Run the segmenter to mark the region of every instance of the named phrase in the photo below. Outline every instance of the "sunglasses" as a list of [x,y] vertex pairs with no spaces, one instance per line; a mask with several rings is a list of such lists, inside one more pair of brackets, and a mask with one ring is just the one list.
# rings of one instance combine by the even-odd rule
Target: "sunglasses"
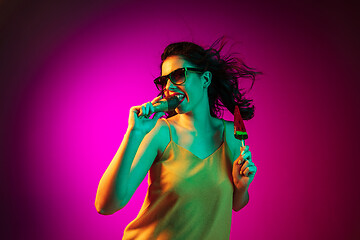
[[186,67],[182,67],[184,68],[180,68],[173,71],[167,75],[158,77],[154,80],[154,82],[158,90],[163,91],[167,83],[168,79],[175,85],[180,85],[186,82],[187,77],[187,71],[202,73],[202,69],[196,68]]

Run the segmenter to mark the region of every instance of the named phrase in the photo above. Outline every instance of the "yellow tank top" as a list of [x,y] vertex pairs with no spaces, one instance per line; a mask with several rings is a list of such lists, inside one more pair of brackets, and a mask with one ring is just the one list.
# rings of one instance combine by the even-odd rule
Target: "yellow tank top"
[[138,239],[150,240],[154,239],[159,240],[165,240],[169,239],[174,240],[222,240],[229,239],[231,223],[233,194],[232,172],[232,154],[226,142],[225,125],[224,119],[223,141],[220,147],[213,153],[205,159],[201,159],[186,149],[175,143],[172,139],[170,126],[167,120],[164,119],[169,127],[170,135],[170,141],[159,160],[155,161],[149,170],[148,189],[143,205],[138,215],[124,230],[123,240]]

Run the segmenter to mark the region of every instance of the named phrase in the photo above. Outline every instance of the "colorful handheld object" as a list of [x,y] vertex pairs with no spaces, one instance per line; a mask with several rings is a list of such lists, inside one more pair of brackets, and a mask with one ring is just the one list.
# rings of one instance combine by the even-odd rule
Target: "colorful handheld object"
[[246,131],[245,126],[243,122],[243,120],[241,116],[240,111],[237,105],[235,106],[234,115],[234,134],[235,138],[241,140],[242,142],[242,146],[245,146],[244,140],[248,139],[248,135]]
[[185,97],[183,94],[172,94],[172,95],[165,97],[167,98],[162,99],[153,105],[154,109],[154,112],[162,112],[175,110],[178,105],[184,101]]

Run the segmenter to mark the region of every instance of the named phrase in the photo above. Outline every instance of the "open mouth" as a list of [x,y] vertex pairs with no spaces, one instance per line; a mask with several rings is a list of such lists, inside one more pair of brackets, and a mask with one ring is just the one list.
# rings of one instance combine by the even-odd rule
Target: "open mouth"
[[180,103],[185,100],[185,95],[181,93],[173,93],[168,96],[175,96],[179,99]]

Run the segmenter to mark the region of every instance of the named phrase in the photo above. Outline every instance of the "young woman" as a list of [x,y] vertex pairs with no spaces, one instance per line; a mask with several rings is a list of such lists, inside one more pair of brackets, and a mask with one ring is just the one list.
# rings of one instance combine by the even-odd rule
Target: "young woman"
[[[223,43],[218,50],[214,47],[219,44],[220,38],[208,50],[190,42],[179,42],[168,45],[161,57],[161,76],[154,81],[160,91],[160,96],[140,106],[135,106],[130,109],[128,129],[116,154],[99,182],[95,203],[97,211],[102,214],[112,214],[124,207],[128,202],[149,170],[149,185],[147,194],[138,216],[125,229],[123,239],[229,239],[232,209],[237,212],[249,202],[248,188],[258,170],[252,161],[249,146],[241,147],[241,142],[234,137],[234,123],[219,118],[221,107],[225,107],[233,113],[235,105],[239,106],[243,120],[250,120],[254,114],[254,106],[250,107],[251,100],[246,100],[238,87],[238,81],[242,78],[250,78],[254,82],[257,72],[245,65],[240,59],[232,57],[221,57],[220,52],[224,45]],[[163,97],[177,93],[183,100],[175,110],[167,113],[167,118],[160,119],[165,113],[159,112],[150,117],[154,112],[153,104]]]

